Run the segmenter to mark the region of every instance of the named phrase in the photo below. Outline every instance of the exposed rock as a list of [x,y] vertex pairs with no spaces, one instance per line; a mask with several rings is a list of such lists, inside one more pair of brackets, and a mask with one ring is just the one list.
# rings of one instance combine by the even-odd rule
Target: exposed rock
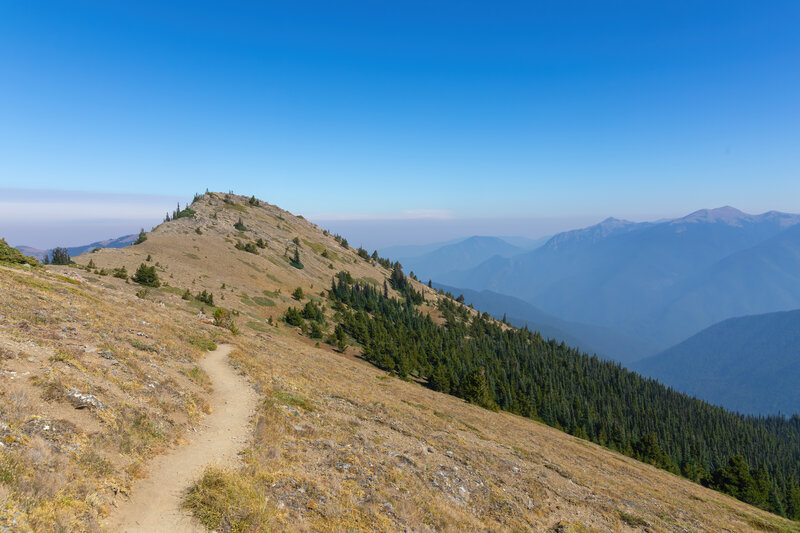
[[65,393],[65,396],[76,409],[82,409],[86,408],[95,409],[102,409],[106,407],[96,396],[86,393],[81,393],[77,388],[73,388]]

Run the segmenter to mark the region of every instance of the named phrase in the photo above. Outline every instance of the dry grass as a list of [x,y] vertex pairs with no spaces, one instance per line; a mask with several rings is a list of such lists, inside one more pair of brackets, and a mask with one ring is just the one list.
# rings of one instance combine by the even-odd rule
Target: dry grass
[[[69,270],[56,274],[39,269],[25,271],[0,267],[0,345],[3,355],[0,376],[0,481],[3,501],[0,524],[15,530],[98,530],[100,521],[116,496],[125,491],[135,476],[144,474],[147,458],[167,447],[201,413],[207,386],[193,376],[194,362],[203,352],[185,339],[198,339],[197,326],[174,318],[161,307],[137,300],[127,293],[93,287]],[[100,403],[76,410],[67,394],[73,389],[93,397]]]
[[[208,408],[205,396],[212,385],[195,361],[222,339],[239,345],[231,361],[250,378],[263,399],[255,418],[252,438],[238,469],[209,469],[194,486],[185,504],[205,525],[218,531],[656,531],[800,531],[798,526],[674,476],[524,418],[488,411],[387,375],[355,357],[356,347],[344,356],[301,335],[278,320],[288,306],[299,305],[288,296],[298,286],[315,297],[328,288],[333,272],[345,268],[356,278],[382,284],[390,272],[366,262],[312,224],[268,204],[245,207],[246,197],[233,197],[234,206],[213,195],[192,206],[198,215],[159,226],[142,245],[90,254],[99,271],[125,266],[130,274],[150,254],[162,281],[170,284],[137,299],[135,283],[74,268],[25,269],[0,266],[0,510],[0,530],[96,530],[114,499],[125,493],[134,477],[146,475],[148,458],[172,445]],[[184,290],[213,292],[215,303],[235,311],[242,333],[230,339],[227,331],[209,325],[211,308],[180,298]],[[95,397],[104,407],[75,409],[64,394],[73,388]],[[254,241],[261,237],[268,243],[257,255],[234,249],[236,239]],[[290,266],[285,256],[299,238],[303,271]],[[437,295],[419,284],[432,313]],[[241,216],[248,230],[242,235],[232,227]],[[84,266],[90,256],[76,258]]]

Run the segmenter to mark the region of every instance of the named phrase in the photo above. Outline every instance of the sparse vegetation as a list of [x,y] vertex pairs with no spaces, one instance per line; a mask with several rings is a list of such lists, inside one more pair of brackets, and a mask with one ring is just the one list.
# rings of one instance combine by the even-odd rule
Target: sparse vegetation
[[137,238],[134,242],[133,244],[136,245],[141,244],[147,240],[147,235],[144,229],[142,227]]
[[124,266],[113,269],[112,273],[113,277],[127,280],[128,278],[128,273],[125,266]]
[[214,300],[213,293],[210,293],[204,290],[197,294],[196,298],[197,300],[210,306],[214,306]]

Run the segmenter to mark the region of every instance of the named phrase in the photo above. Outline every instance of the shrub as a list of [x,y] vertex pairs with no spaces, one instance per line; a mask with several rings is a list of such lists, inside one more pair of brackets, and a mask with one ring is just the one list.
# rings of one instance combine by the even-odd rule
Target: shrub
[[247,231],[247,227],[244,224],[241,217],[239,217],[239,220],[234,224],[234,228],[238,230],[239,231]]
[[235,334],[239,331],[235,324],[234,319],[232,313],[228,310],[220,307],[216,309],[213,316],[214,320],[214,325],[220,327],[226,328]]
[[31,266],[35,266],[39,264],[35,258],[23,255],[20,251],[15,248],[10,247],[5,240],[0,238],[0,262],[4,262],[18,264],[26,264]]
[[298,287],[293,291],[292,296],[295,300],[301,301],[305,296],[303,289],[300,287]]
[[113,269],[112,274],[114,277],[122,279],[126,279],[128,278],[128,274],[125,266],[124,266],[117,268]]
[[190,289],[186,289],[184,293],[182,295],[182,299],[185,300],[191,300],[192,296],[189,290]]
[[160,282],[154,266],[148,266],[143,263],[141,263],[139,267],[131,279],[135,282],[139,284],[151,287],[160,287]]
[[253,196],[251,196],[251,197],[248,201],[249,205],[254,206],[259,206],[260,204],[259,200],[257,199]]
[[245,243],[240,242],[242,241],[237,241],[234,248],[254,254],[258,254],[257,248],[255,244],[251,242]]

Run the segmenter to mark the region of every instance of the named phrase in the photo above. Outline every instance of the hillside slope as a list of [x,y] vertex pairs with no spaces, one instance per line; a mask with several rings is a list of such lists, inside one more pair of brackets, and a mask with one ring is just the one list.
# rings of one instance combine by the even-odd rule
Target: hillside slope
[[631,368],[679,390],[736,411],[755,414],[800,413],[800,389],[797,385],[800,380],[800,311],[796,310],[729,319],[714,325],[656,356],[634,363]]
[[[250,440],[239,468],[208,468],[187,497],[187,506],[204,523],[219,530],[437,530],[766,531],[799,531],[797,525],[714,491],[523,417],[493,412],[390,375],[359,359],[360,347],[346,347],[343,354],[280,320],[288,308],[316,302],[324,311],[330,331],[336,311],[323,297],[335,272],[344,269],[363,282],[380,288],[392,272],[361,256],[309,222],[268,204],[251,205],[245,197],[210,194],[198,198],[184,216],[156,227],[140,245],[114,250],[106,249],[75,259],[84,268],[0,266],[1,417],[0,482],[0,525],[12,529],[45,530],[55,524],[66,530],[95,530],[138,478],[146,475],[151,456],[184,442],[182,435],[201,422],[209,380],[195,362],[210,339],[237,345],[230,359],[247,376],[260,397]],[[240,334],[212,325],[212,306],[195,298],[204,291],[213,294],[214,305],[231,310]],[[132,275],[141,264],[152,266],[163,284],[148,288],[111,274],[121,267]],[[435,303],[441,296],[412,280],[426,300],[419,308],[441,321]],[[303,268],[292,266],[296,250]]]

